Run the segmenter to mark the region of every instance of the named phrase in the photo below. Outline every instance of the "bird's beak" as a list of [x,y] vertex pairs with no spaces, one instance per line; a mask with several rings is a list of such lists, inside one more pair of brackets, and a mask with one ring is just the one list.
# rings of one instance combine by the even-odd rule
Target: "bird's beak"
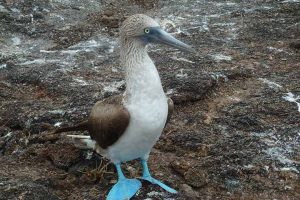
[[149,42],[158,43],[162,43],[176,48],[183,51],[191,52],[195,53],[195,51],[191,46],[184,43],[180,41],[175,38],[170,34],[163,30],[162,28],[158,27],[152,27],[150,28],[149,29],[149,33],[145,33],[143,37]]

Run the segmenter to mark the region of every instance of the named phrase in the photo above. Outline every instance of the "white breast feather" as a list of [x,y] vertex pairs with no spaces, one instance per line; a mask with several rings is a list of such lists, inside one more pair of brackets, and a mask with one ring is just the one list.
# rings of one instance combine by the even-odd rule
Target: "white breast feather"
[[131,86],[130,97],[125,104],[125,106],[128,110],[130,114],[130,122],[128,128],[118,141],[115,144],[108,148],[106,155],[115,163],[119,162],[123,162],[139,158],[147,158],[152,148],[159,138],[165,125],[168,113],[168,108],[167,99],[163,90],[157,70],[151,60],[147,62],[147,66],[144,66],[142,70],[137,71],[131,79],[126,81]]

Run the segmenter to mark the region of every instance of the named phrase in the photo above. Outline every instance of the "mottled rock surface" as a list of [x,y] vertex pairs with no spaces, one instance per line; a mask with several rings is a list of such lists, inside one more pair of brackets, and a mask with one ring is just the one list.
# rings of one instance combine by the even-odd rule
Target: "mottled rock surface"
[[[143,186],[134,199],[283,199],[300,199],[299,175],[300,167],[300,67],[299,37],[300,0],[280,0],[276,1],[260,0],[247,1],[227,0],[210,1],[206,0],[173,1],[153,0],[149,1],[139,0],[120,1],[84,0],[55,1],[43,0],[35,1],[1,0],[0,8],[0,199],[100,199],[104,199],[108,191],[117,179],[113,165],[103,158],[89,151],[77,149],[64,135],[52,135],[51,131],[56,127],[72,124],[86,118],[95,101],[123,92],[125,88],[123,69],[119,62],[118,28],[124,19],[135,13],[144,13],[158,19],[162,26],[176,37],[193,45],[198,53],[190,55],[165,46],[151,45],[149,51],[158,68],[165,91],[175,101],[175,112],[149,159],[149,166],[154,176],[178,190],[178,195],[168,194],[157,186],[143,182]],[[132,161],[122,167],[127,177],[137,177],[142,172],[140,163]]]

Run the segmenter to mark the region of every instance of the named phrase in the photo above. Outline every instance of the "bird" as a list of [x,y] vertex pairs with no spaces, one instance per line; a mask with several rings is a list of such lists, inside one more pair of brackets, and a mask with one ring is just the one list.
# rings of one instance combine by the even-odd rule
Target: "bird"
[[[87,146],[93,149],[99,154],[107,158],[115,165],[118,176],[118,181],[109,192],[107,196],[107,200],[118,200],[129,199],[135,195],[142,185],[140,179],[142,179],[158,185],[165,190],[171,193],[177,193],[177,191],[152,176],[149,170],[147,162],[152,148],[158,140],[166,124],[169,120],[174,109],[174,103],[164,92],[159,74],[154,63],[147,53],[147,45],[150,43],[158,43],[168,45],[183,51],[190,52],[195,52],[191,45],[185,44],[168,33],[152,18],[143,14],[136,14],[127,18],[122,24],[120,31],[120,64],[125,70],[125,74],[126,88],[123,94],[109,97],[95,103],[91,110],[89,117],[85,120],[73,126],[59,128],[54,133],[58,133],[72,131],[88,131],[90,136],[84,136],[68,135],[75,139],[79,140]],[[122,163],[136,159],[140,160],[143,168],[142,176],[138,179],[128,179],[123,173],[121,167]]]

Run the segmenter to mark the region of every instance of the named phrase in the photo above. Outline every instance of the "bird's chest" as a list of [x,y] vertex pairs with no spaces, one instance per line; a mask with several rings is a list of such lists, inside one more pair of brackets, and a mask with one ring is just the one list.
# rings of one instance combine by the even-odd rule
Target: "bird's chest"
[[159,134],[164,126],[167,118],[168,113],[168,109],[167,100],[165,96],[159,98],[148,100],[141,102],[137,102],[133,105],[128,107],[129,113],[130,111],[131,121],[132,124],[138,131],[148,135]]
[[150,58],[146,55],[139,58],[139,60],[127,59],[127,65],[126,88],[124,104],[130,115],[129,125],[124,133],[115,144],[108,148],[108,152],[109,158],[114,162],[122,162],[139,158],[147,157],[155,143],[159,138],[165,125],[168,113],[168,106],[166,97],[162,87],[160,78],[154,65]]
[[125,132],[122,136],[113,146],[109,148],[109,155],[110,159],[114,162],[123,162],[139,158],[144,158],[148,156],[152,148],[159,138],[165,125],[168,113],[168,109],[167,100],[164,94],[161,97],[156,99],[152,99],[152,101],[147,101],[147,100],[143,102],[135,101],[135,104],[129,105],[126,106],[130,114],[130,122],[128,127]]

